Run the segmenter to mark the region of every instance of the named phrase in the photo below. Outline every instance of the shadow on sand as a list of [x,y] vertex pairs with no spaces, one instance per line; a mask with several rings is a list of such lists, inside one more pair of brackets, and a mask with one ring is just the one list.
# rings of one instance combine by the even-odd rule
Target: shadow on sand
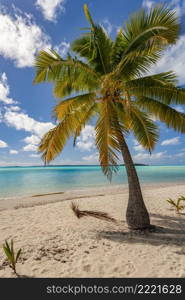
[[30,276],[18,274],[17,275],[16,279],[17,278],[34,278],[34,276]]
[[[150,244],[155,246],[166,245],[173,245],[181,247],[185,247],[185,220],[184,215],[180,214],[176,216],[170,216],[158,214],[150,214],[152,220],[152,224],[156,225],[156,232],[151,232],[141,233],[125,231],[126,232],[118,231],[102,231],[98,233],[98,238],[106,238],[106,239],[121,243],[130,243],[134,244],[137,243]],[[178,252],[177,254],[185,255],[185,250]]]

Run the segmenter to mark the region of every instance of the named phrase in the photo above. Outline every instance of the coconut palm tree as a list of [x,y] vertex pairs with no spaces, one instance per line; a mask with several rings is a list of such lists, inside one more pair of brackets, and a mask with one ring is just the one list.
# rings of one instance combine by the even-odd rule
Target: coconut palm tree
[[60,99],[54,108],[53,112],[57,121],[55,127],[45,134],[40,143],[39,150],[43,157],[45,163],[49,163],[62,151],[69,137],[74,137],[74,145],[84,126],[92,119],[96,121],[96,146],[99,152],[99,159],[103,172],[110,180],[113,172],[117,171],[119,155],[123,157],[128,177],[129,197],[126,217],[129,228],[134,229],[142,229],[150,227],[150,219],[143,198],[139,181],[131,155],[126,142],[127,135],[132,132],[139,143],[149,152],[153,150],[159,136],[158,129],[153,117],[163,122],[169,127],[183,133],[185,132],[185,114],[179,112],[172,107],[176,104],[185,104],[185,89],[176,86],[176,75],[172,72],[165,72],[151,76],[149,72],[151,66],[160,58],[164,49],[169,45],[176,43],[179,36],[180,26],[178,19],[173,11],[164,6],[157,6],[149,11],[142,10],[132,15],[124,27],[120,29],[114,41],[109,37],[106,31],[101,25],[95,24],[86,5],[84,5],[85,15],[90,25],[82,36],[74,41],[71,46],[72,52],[64,59],[54,50],[40,52],[36,58],[36,70],[35,83],[46,82],[54,82],[54,95]]

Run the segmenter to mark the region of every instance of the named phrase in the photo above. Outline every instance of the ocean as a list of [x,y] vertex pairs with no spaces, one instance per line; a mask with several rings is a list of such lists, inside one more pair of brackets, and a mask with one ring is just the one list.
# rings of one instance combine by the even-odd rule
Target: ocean
[[[99,166],[51,166],[47,167],[41,166],[35,166],[33,167],[0,167],[0,198],[15,197],[26,195],[42,194],[45,193],[59,192],[72,189],[81,189],[83,188],[119,184],[127,183],[126,171],[124,166],[119,167],[118,173],[113,175],[111,184],[103,174]],[[185,166],[136,166],[141,183],[148,184],[167,183],[185,183]]]

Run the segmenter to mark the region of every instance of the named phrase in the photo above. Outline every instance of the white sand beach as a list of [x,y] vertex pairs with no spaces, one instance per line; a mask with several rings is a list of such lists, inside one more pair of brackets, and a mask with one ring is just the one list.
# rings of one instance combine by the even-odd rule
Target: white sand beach
[[[2,245],[5,239],[14,239],[16,249],[21,247],[23,252],[20,261],[17,265],[17,271],[20,276],[35,277],[185,277],[185,213],[177,214],[165,200],[169,197],[175,198],[185,194],[185,185],[163,184],[159,186],[143,186],[143,192],[145,201],[151,217],[151,223],[160,227],[159,232],[145,234],[129,233],[125,220],[128,193],[126,187],[119,186],[69,192],[60,194],[23,198],[0,200],[0,277],[15,277],[7,264],[2,249]],[[72,199],[79,204],[80,209],[98,210],[106,212],[121,221],[117,224],[111,223],[88,217],[77,219],[70,207]]]

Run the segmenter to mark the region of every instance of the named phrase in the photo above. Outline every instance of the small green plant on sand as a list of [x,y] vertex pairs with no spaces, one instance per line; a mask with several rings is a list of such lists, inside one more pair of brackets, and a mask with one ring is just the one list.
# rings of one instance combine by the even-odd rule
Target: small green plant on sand
[[12,239],[10,245],[9,244],[7,241],[8,240],[5,240],[5,244],[3,245],[3,249],[6,256],[7,257],[10,268],[12,268],[15,274],[17,275],[16,269],[16,265],[20,256],[22,249],[19,249],[16,255],[14,248],[14,243]]
[[185,208],[183,207],[185,206],[181,205],[181,201],[185,201],[185,197],[184,196],[180,196],[175,203],[175,200],[170,199],[172,198],[167,199],[167,202],[171,204],[176,210],[177,213],[179,213],[181,209],[182,210]]
[[177,199],[180,199],[180,201],[185,201],[185,197],[183,196],[181,196]]

